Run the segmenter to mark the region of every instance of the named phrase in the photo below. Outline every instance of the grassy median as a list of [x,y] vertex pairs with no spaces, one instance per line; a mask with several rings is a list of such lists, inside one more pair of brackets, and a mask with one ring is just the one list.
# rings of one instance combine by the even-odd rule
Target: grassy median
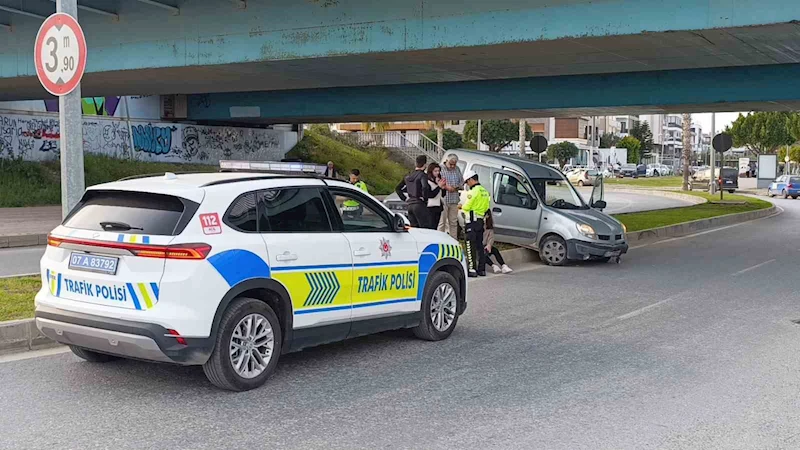
[[683,178],[679,176],[666,176],[662,177],[653,177],[647,178],[643,177],[634,179],[635,178],[609,178],[604,180],[604,184],[613,185],[639,187],[662,188],[668,187],[673,188],[679,188],[682,186]]
[[33,318],[34,308],[34,297],[41,287],[41,277],[18,277],[16,278],[6,278],[0,279],[0,321],[4,321],[29,318]]
[[[771,207],[772,203],[755,198],[724,193],[724,202],[737,202],[741,204],[727,204],[707,203],[684,207],[615,215],[616,218],[626,225],[629,232],[637,231],[673,225],[686,222],[737,213],[754,211]],[[718,195],[713,196],[702,192],[680,192],[686,194],[704,198],[710,202],[720,201]]]

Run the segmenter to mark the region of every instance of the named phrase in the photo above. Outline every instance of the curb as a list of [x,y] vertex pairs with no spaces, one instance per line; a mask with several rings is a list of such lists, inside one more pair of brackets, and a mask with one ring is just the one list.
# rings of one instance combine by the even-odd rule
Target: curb
[[702,219],[669,226],[633,232],[628,232],[626,236],[629,244],[653,240],[690,234],[700,231],[736,224],[767,217],[774,215],[779,212],[778,207],[774,205],[771,207],[759,210],[732,214],[705,219]]
[[36,326],[34,319],[24,319],[0,323],[0,354],[20,352],[55,347],[61,345],[42,335]]
[[526,248],[518,248],[514,249],[500,251],[503,258],[508,265],[512,265],[517,264],[531,262],[539,260],[538,253],[533,250]]
[[20,235],[8,235],[0,236],[0,249],[5,248],[13,248],[26,247],[43,246],[47,244],[47,234],[24,234]]

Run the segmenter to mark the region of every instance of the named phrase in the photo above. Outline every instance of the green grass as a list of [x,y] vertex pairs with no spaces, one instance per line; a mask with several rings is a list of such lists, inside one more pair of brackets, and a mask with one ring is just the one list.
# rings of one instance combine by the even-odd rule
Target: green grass
[[604,183],[611,185],[650,187],[681,187],[683,179],[679,176],[666,176],[662,177],[657,177],[645,178],[643,177],[635,179],[631,178],[622,178],[624,179],[613,178],[605,179]]
[[[52,205],[60,205],[60,161],[35,162],[23,161],[0,161],[0,207],[18,207]],[[84,160],[86,185],[88,186],[117,180],[124,177],[143,174],[170,172],[210,172],[217,171],[219,167],[212,165],[146,162],[116,159],[99,155],[86,154]]]
[[341,176],[347,175],[351,169],[358,168],[361,172],[362,180],[367,184],[371,194],[388,194],[392,192],[400,180],[408,173],[408,169],[402,165],[391,160],[387,149],[357,149],[335,139],[330,138],[309,130],[304,133],[304,138],[285,156],[289,158],[297,158],[307,162],[325,164],[329,161],[333,161]]
[[0,279],[0,321],[4,321],[29,318],[33,317],[34,311],[34,297],[41,287],[41,278],[37,277],[22,277],[18,278],[10,278]]
[[[616,218],[626,225],[629,232],[638,231],[672,225],[697,220],[730,214],[753,211],[771,207],[772,203],[762,200],[738,195],[734,195],[725,193],[723,201],[744,202],[744,205],[717,204],[708,203],[685,207],[625,214],[615,215]],[[710,201],[719,201],[719,195],[712,196],[702,192],[681,192],[685,194],[704,198]]]

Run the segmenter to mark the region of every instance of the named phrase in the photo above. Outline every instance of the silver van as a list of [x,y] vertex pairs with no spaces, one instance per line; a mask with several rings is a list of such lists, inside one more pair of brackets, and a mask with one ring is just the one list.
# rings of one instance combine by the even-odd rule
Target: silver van
[[[492,153],[466,150],[451,150],[445,152],[445,158],[452,153],[459,157],[458,165],[464,172],[470,168],[478,174],[479,181],[492,195],[492,211],[495,227],[496,240],[537,250],[544,263],[557,266],[572,261],[592,260],[608,261],[612,258],[618,258],[628,250],[623,223],[600,211],[606,207],[601,183],[594,188],[588,205],[562,173],[547,165],[520,158]],[[395,210],[403,207],[395,195],[386,199],[386,205]]]

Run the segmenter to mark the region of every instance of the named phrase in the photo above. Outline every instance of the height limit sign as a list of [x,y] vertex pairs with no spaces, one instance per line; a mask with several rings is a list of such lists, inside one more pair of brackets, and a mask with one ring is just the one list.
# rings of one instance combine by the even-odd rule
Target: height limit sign
[[56,13],[47,18],[42,24],[37,35],[34,54],[37,75],[42,85],[47,91],[56,96],[63,96],[73,91],[79,84],[84,73],[87,55],[87,48],[84,33],[74,17],[64,13]]

